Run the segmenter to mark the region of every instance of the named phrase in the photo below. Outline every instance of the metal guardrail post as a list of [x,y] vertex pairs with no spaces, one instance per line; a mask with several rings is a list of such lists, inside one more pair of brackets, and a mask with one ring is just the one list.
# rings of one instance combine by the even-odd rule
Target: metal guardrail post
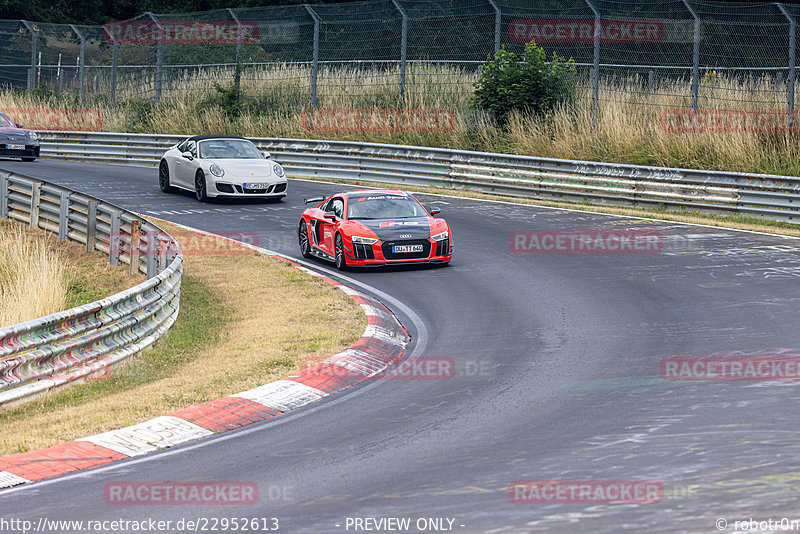
[[85,66],[85,36],[79,31],[75,25],[70,24],[70,27],[75,34],[80,38],[80,49],[79,72],[79,87],[78,102],[81,106],[83,102],[84,92]]
[[146,232],[147,239],[146,268],[146,275],[148,279],[152,278],[157,275],[157,271],[156,240],[157,232],[151,229]]
[[141,221],[137,220],[133,220],[131,223],[130,246],[130,253],[129,274],[134,275],[138,273],[140,253],[139,247],[141,239],[141,234],[140,229]]
[[699,76],[700,40],[700,19],[697,13],[691,5],[688,0],[682,0],[687,9],[694,19],[693,55],[692,82],[692,109],[695,116],[698,110],[699,90]]
[[494,42],[494,48],[495,54],[500,48],[500,41],[502,14],[501,10],[494,0],[489,0],[490,3],[495,12]]
[[27,20],[21,20],[21,22],[27,29],[31,36],[31,66],[28,73],[27,86],[28,91],[35,88],[35,72],[38,42],[38,32]]
[[8,176],[4,174],[0,174],[0,218],[4,219],[8,218],[8,198],[9,180]]
[[600,57],[601,16],[599,11],[590,0],[584,0],[592,11],[594,15],[593,55],[593,64],[592,73],[590,77],[592,85],[592,129],[594,129],[597,121],[599,93],[599,83],[600,75],[599,71]]
[[319,36],[321,19],[311,7],[305,3],[304,6],[313,19],[314,23],[313,48],[312,55],[311,89],[311,100],[310,105],[313,109],[317,107],[317,93],[318,71],[319,49]]
[[408,19],[407,14],[397,0],[392,0],[392,2],[402,17],[401,36],[401,47],[400,70],[400,97],[403,98],[405,93],[406,72],[407,54],[407,39]]
[[158,271],[161,272],[166,268],[167,264],[167,250],[169,246],[168,242],[160,239],[158,247]]
[[32,186],[31,195],[30,221],[29,226],[33,229],[37,229],[39,220],[39,212],[41,193],[41,182],[33,182]]
[[162,91],[163,73],[164,38],[164,33],[163,28],[154,14],[150,12],[145,13],[156,25],[158,27],[160,36],[158,40],[156,51],[156,69],[154,86],[155,95],[154,99],[157,104],[161,102]]
[[118,210],[111,213],[111,229],[109,239],[109,263],[113,266],[119,266],[121,220],[121,214]]
[[93,200],[88,201],[87,219],[86,242],[86,252],[91,253],[95,251],[96,245],[96,233],[97,211],[97,201]]
[[62,191],[60,195],[59,216],[59,227],[58,240],[61,241],[67,240],[69,231],[69,216],[71,192],[66,191]]
[[787,87],[787,105],[788,109],[787,126],[791,129],[794,125],[795,90],[796,72],[796,34],[797,26],[796,19],[791,15],[783,4],[778,3],[777,6],[788,20],[790,24],[789,37],[789,69]]

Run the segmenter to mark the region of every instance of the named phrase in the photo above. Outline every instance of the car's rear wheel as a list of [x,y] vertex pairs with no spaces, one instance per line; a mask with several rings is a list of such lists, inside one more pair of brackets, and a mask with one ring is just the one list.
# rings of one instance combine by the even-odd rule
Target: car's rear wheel
[[24,162],[32,162],[37,158],[28,157],[24,157],[20,159]]
[[343,242],[341,235],[337,233],[335,240],[335,263],[338,270],[343,271],[347,269],[347,265],[344,251]]
[[196,174],[195,181],[195,191],[197,200],[201,202],[207,202],[208,200],[206,185],[206,178],[204,173],[202,170],[198,170]]
[[311,257],[311,251],[308,233],[306,224],[304,220],[301,220],[298,233],[300,251],[303,257],[307,258]]
[[166,193],[170,193],[174,192],[174,188],[170,184],[169,168],[166,161],[161,161],[159,168],[159,185],[162,192]]

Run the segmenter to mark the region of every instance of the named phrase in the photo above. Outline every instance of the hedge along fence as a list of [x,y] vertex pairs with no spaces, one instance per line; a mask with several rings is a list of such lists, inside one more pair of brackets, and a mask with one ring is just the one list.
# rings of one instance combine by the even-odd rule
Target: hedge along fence
[[48,391],[73,383],[81,382],[106,374],[113,365],[149,347],[168,331],[178,315],[183,256],[178,243],[163,230],[130,212],[92,197],[31,177],[0,169],[0,217],[11,219],[57,234],[59,240],[68,240],[84,244],[87,252],[103,251],[112,265],[127,264],[130,274],[143,273],[148,280],[132,288],[101,300],[26,322],[0,328],[0,406],[9,406],[46,395]]

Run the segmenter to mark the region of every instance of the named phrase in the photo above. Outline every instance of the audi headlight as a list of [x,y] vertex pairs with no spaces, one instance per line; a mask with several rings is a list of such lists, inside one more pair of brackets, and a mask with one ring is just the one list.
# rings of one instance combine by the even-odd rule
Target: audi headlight
[[273,166],[273,170],[276,176],[280,177],[284,177],[285,173],[283,169],[278,163]]
[[377,243],[378,239],[359,236],[352,236],[352,241],[354,244],[371,245]]
[[432,240],[437,241],[442,241],[448,238],[449,237],[449,233],[448,231],[444,231],[431,237]]
[[215,176],[219,178],[223,177],[224,175],[224,169],[220,166],[215,163],[210,166],[210,172]]
[[34,132],[31,131],[27,132],[27,137],[32,141],[36,141],[38,138],[37,134]]

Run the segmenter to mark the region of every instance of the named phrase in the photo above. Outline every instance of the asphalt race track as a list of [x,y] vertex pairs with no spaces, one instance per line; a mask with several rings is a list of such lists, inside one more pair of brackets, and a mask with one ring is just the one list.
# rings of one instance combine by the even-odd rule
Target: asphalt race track
[[[411,357],[453,358],[458,373],[445,379],[375,380],[277,418],[146,456],[1,492],[0,507],[3,518],[99,520],[171,520],[207,518],[279,518],[279,533],[402,532],[520,533],[531,532],[733,532],[737,521],[796,518],[800,489],[799,382],[788,380],[664,380],[664,358],[754,358],[800,354],[799,311],[800,243],[797,239],[597,214],[421,195],[424,204],[436,204],[453,229],[456,256],[450,267],[382,269],[350,272],[346,276],[380,291],[375,294],[394,310],[416,341],[409,346]],[[29,164],[6,160],[0,166],[76,189],[139,212],[212,232],[255,234],[259,245],[297,258],[296,229],[305,196],[328,194],[347,186],[293,180],[285,202],[219,201],[201,205],[189,194],[164,195],[157,188],[157,169],[44,161]],[[104,488],[108,482],[189,481],[251,481],[259,486],[260,502],[250,506],[118,506],[105,503]],[[650,232],[659,236],[659,250],[639,253],[520,254],[510,249],[512,231]],[[651,481],[664,491],[655,502],[590,502],[540,501],[509,493],[509,486],[519,481],[581,481],[599,484]],[[355,529],[355,518],[410,518],[410,528],[398,531],[367,522]]]

